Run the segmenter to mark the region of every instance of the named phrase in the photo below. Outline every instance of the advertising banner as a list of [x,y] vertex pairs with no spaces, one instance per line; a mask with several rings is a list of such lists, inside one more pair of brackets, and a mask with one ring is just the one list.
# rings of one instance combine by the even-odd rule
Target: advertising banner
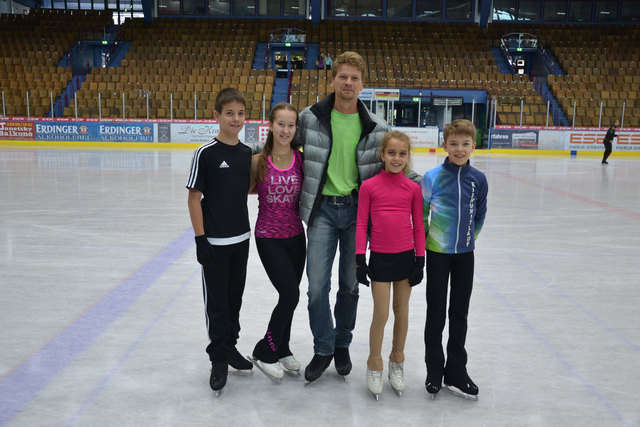
[[501,149],[505,148],[528,149],[538,149],[538,130],[530,129],[492,129],[490,136],[490,148]]
[[0,121],[0,139],[13,140],[33,140],[35,137],[34,122],[10,121]]
[[[210,142],[219,133],[219,123],[211,121],[203,123],[201,122],[157,123],[157,142],[165,142],[192,143],[201,144]],[[266,141],[268,130],[268,122],[256,121],[247,121],[238,136],[241,141],[250,144],[254,144],[260,141]]]
[[538,149],[543,150],[566,150],[565,145],[565,141],[566,139],[564,131],[552,130],[538,130],[538,140],[539,142]]
[[[212,122],[210,123],[170,123],[158,125],[158,142],[196,143],[202,144],[210,142],[219,132],[219,124]],[[244,137],[244,128],[240,132],[239,137],[241,141]],[[162,132],[168,128],[168,132]]]
[[103,123],[81,122],[38,122],[35,122],[35,139],[42,141],[88,141],[121,142],[154,142],[154,123],[108,122]]
[[427,127],[423,128],[409,127],[395,127],[394,130],[397,130],[407,134],[411,138],[412,148],[437,148],[438,146],[439,131],[437,127]]
[[45,141],[91,141],[93,140],[90,134],[90,130],[89,126],[94,126],[97,124],[83,123],[55,122],[35,122],[36,140]]
[[[603,141],[606,131],[575,130],[566,132],[566,149],[580,151],[602,151],[604,147]],[[640,132],[634,132],[624,131],[616,130],[617,137],[613,141],[612,147],[614,151],[640,151]]]
[[[491,143],[490,148],[535,148],[542,150],[595,151],[600,151],[604,150],[603,140],[607,130],[595,128],[589,128],[533,127],[520,129],[510,126],[502,126],[491,130]],[[624,128],[624,130],[616,130],[617,137],[612,141],[613,151],[633,151],[640,152],[640,130],[636,128]],[[533,134],[538,134],[535,143]]]
[[265,142],[267,138],[269,130],[269,121],[246,121],[243,129],[244,133],[244,139],[240,139],[245,143],[254,144],[260,142]]
[[95,126],[91,124],[89,126],[94,140],[98,141],[121,142],[154,142],[154,123],[128,123],[102,123]]
[[[212,140],[219,133],[219,124],[211,120],[185,120],[181,121],[159,120],[122,119],[68,118],[40,118],[8,117],[0,120],[0,140],[11,140],[112,142],[177,143],[203,144]],[[521,128],[514,126],[499,126],[490,130],[490,149],[512,148],[517,149],[578,151],[600,151],[604,149],[602,141],[606,133],[606,128],[579,128],[529,126]],[[416,128],[412,127],[396,127],[393,128],[408,134],[415,148],[440,148],[441,133],[437,127]],[[613,151],[640,152],[640,128],[626,128],[616,131],[617,136],[613,141]],[[239,139],[250,145],[266,141],[269,129],[268,121],[253,120],[246,122],[239,134]]]

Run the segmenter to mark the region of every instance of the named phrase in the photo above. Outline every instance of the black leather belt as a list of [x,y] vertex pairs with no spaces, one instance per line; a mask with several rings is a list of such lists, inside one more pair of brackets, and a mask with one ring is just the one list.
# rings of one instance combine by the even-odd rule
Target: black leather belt
[[323,202],[333,205],[351,205],[355,204],[354,202],[354,198],[351,196],[332,196],[322,195],[322,198]]

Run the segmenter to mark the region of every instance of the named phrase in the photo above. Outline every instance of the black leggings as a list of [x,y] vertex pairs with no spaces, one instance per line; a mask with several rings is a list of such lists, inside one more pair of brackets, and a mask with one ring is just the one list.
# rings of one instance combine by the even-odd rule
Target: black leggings
[[612,151],[612,142],[610,142],[604,141],[603,143],[605,148],[603,156],[602,162],[606,162],[607,158],[608,158]]
[[266,363],[275,363],[281,358],[292,355],[289,345],[292,319],[299,300],[300,293],[299,288],[304,269],[306,257],[306,246],[305,233],[293,237],[284,239],[268,238],[256,238],[256,246],[263,265],[269,278],[279,295],[278,302],[272,313],[265,336],[256,345],[253,352],[254,357]]
[[[425,360],[428,372],[440,374],[446,371],[454,375],[466,372],[467,355],[465,347],[467,328],[467,318],[473,285],[474,263],[474,252],[459,254],[446,254],[427,251],[427,316],[425,330],[425,345],[426,349]],[[442,343],[442,335],[445,324],[447,312],[447,299],[449,276],[451,289],[448,312],[449,322],[449,337],[447,347],[447,354],[446,367]]]

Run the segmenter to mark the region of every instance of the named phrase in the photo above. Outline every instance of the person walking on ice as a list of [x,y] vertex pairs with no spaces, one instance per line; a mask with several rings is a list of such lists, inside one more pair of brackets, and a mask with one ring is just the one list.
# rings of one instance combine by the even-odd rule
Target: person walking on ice
[[605,148],[601,164],[608,164],[607,160],[610,155],[612,151],[612,141],[617,135],[615,132],[616,128],[620,126],[620,121],[616,120],[614,124],[608,130],[603,140],[603,144]]

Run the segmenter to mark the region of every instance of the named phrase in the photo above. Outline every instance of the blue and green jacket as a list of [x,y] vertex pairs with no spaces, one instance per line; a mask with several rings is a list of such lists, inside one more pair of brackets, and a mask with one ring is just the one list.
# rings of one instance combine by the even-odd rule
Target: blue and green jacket
[[463,166],[458,166],[449,162],[448,156],[444,163],[429,171],[424,175],[421,184],[423,200],[425,231],[427,236],[426,247],[430,251],[449,254],[464,253],[474,251],[475,242],[481,230],[486,214],[486,202],[488,190],[488,185],[485,175],[477,169],[472,167],[469,162]]

